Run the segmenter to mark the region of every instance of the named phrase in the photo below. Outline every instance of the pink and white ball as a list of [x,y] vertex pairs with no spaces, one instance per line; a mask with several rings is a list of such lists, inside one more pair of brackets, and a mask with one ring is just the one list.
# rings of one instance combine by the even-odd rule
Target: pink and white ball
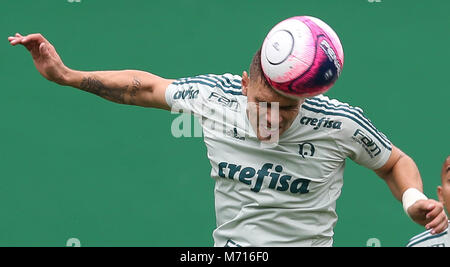
[[264,75],[273,88],[285,95],[298,98],[311,97],[325,92],[331,88],[340,75],[344,64],[344,55],[342,46],[339,38],[332,28],[318,18],[307,16],[297,16],[284,20],[273,27],[264,40],[261,52],[261,62]]

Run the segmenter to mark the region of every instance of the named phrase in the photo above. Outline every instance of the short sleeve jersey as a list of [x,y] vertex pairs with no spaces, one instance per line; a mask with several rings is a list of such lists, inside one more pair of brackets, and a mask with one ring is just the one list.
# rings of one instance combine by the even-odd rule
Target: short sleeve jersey
[[216,228],[213,233],[215,246],[331,246],[333,242],[333,229],[337,221],[336,202],[341,192],[345,163],[345,159],[349,158],[361,165],[374,170],[384,166],[391,153],[391,142],[364,115],[361,109],[321,95],[307,99],[303,104],[292,126],[282,134],[276,144],[267,144],[260,142],[250,124],[247,114],[247,97],[241,93],[241,76],[229,74],[217,75],[210,74],[179,79],[169,85],[166,91],[166,100],[172,110],[191,113],[198,118],[203,131],[203,136],[211,166],[211,176],[215,181],[215,196]]

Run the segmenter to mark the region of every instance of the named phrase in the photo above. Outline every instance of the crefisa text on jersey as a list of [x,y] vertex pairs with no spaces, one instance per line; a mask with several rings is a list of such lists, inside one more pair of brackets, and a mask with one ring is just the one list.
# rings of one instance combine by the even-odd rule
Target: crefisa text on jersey
[[312,129],[317,130],[321,127],[326,128],[341,129],[342,123],[343,122],[330,120],[330,118],[323,117],[319,119],[315,118],[311,118],[305,116],[300,119],[300,124],[305,125],[311,126],[315,127]]
[[265,177],[270,178],[269,188],[280,191],[289,191],[294,194],[298,193],[303,194],[308,193],[309,191],[308,187],[311,181],[310,180],[301,178],[293,179],[291,175],[282,175],[283,167],[280,165],[275,166],[274,171],[270,171],[275,165],[271,163],[265,163],[259,170],[255,170],[255,168],[249,167],[243,167],[242,165],[232,164],[225,162],[221,162],[217,165],[219,166],[218,175],[223,178],[235,179],[236,174],[239,181],[251,187],[252,180],[256,175],[256,182],[251,190],[257,193],[260,191]]

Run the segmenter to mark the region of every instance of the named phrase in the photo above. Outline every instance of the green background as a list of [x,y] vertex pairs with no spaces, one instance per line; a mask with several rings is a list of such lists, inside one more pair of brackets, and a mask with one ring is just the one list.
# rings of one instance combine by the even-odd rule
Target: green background
[[[171,121],[177,116],[164,111],[115,104],[81,91],[48,82],[37,73],[26,48],[10,46],[6,38],[18,32],[25,34],[39,32],[54,44],[67,66],[81,70],[107,70],[134,69],[145,70],[170,79],[208,73],[240,73],[248,68],[252,56],[271,27],[284,18],[299,15],[312,15],[322,19],[332,26],[341,38],[345,53],[345,64],[342,76],[327,95],[363,108],[368,116],[394,143],[415,160],[422,174],[426,195],[435,198],[442,161],[450,153],[449,132],[449,94],[448,85],[450,2],[441,0],[416,1],[408,0],[383,0],[373,3],[367,0],[279,0],[175,0],[122,1],[88,0],[71,3],[66,0],[50,0],[46,1],[4,0],[0,5],[0,207],[0,246],[65,246],[67,239],[74,237],[80,240],[82,246],[213,246],[212,232],[215,227],[213,184],[202,138],[174,138],[170,132]],[[407,217],[382,180],[369,170],[348,161],[342,195],[337,204],[339,219],[335,229],[335,246],[365,246],[368,238],[378,238],[383,246],[403,246],[410,237],[424,230]]]

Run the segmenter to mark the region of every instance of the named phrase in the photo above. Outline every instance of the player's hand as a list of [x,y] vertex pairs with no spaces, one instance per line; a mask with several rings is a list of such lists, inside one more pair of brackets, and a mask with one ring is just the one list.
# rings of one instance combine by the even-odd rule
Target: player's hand
[[47,79],[51,81],[63,84],[65,77],[69,71],[69,70],[63,63],[61,59],[57,53],[54,47],[40,34],[31,34],[26,36],[16,33],[16,35],[8,37],[10,44],[14,46],[18,45],[22,45],[26,47],[30,52],[37,70]]
[[408,208],[408,213],[412,219],[415,222],[426,227],[426,229],[432,229],[431,234],[437,234],[443,232],[448,226],[448,219],[445,213],[443,208],[443,204],[432,199],[426,200],[420,200],[416,201],[413,205]]

